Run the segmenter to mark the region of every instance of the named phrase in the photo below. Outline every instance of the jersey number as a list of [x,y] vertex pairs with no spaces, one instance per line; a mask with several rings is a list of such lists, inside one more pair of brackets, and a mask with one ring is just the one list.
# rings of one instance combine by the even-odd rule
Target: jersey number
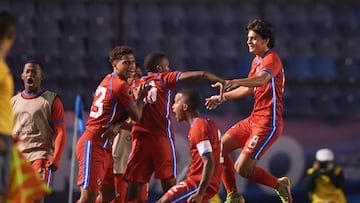
[[151,88],[148,92],[148,94],[146,98],[143,100],[146,100],[145,103],[149,103],[151,104],[155,102],[157,98],[157,88],[155,87],[155,83],[153,80],[148,83],[151,87]]
[[223,149],[223,145],[221,141],[221,132],[218,128],[218,137],[220,144],[220,163],[224,163]]
[[[105,87],[99,86],[96,91],[94,99],[95,101],[91,110],[90,114],[89,116],[93,118],[97,118],[101,116],[103,111],[103,101],[105,98],[107,90]],[[95,108],[93,108],[93,107],[97,107]]]

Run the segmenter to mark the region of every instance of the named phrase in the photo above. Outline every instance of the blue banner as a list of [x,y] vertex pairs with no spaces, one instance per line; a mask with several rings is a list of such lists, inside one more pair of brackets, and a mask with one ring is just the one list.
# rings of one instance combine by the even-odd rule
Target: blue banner
[[81,98],[82,97],[78,94],[77,94],[75,102],[75,116],[76,116],[78,120],[77,121],[78,133],[79,131],[80,135],[84,132],[85,128],[84,109],[83,104]]

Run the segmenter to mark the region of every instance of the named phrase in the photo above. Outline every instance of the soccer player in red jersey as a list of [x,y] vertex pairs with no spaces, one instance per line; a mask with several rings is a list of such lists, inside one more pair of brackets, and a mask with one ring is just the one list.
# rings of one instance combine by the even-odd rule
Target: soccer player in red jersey
[[109,60],[113,67],[113,72],[105,77],[99,85],[96,90],[94,97],[85,131],[78,141],[76,148],[76,156],[78,160],[79,168],[78,181],[81,191],[81,195],[78,202],[94,202],[99,191],[103,202],[110,202],[114,197],[113,160],[111,152],[111,145],[113,137],[103,136],[111,124],[123,121],[128,117],[135,121],[141,118],[143,110],[143,100],[148,90],[143,84],[137,89],[132,91],[126,79],[130,77],[131,71],[135,66],[135,59],[133,51],[130,47],[124,46],[116,46],[110,53]]
[[172,125],[172,115],[171,111],[172,101],[172,93],[174,89],[178,84],[183,82],[204,79],[210,81],[216,81],[222,83],[226,82],[217,76],[206,71],[192,71],[186,72],[174,71],[170,71],[169,62],[168,58],[163,53],[150,53],[145,57],[144,66],[148,73],[147,76],[142,77],[140,81],[135,81],[139,84],[145,82],[151,86],[145,104],[142,118],[133,124],[132,133],[133,145],[125,173],[125,178],[128,182],[127,200],[131,202],[138,202],[140,190],[143,184],[148,183],[153,172],[155,172],[155,178],[161,180],[163,192],[165,192],[176,183],[176,164],[174,140]]
[[[114,139],[112,149],[112,153],[114,162],[113,166],[114,180],[114,184],[116,195],[112,203],[125,203],[126,201],[127,182],[123,179],[130,152],[132,147],[131,134],[132,123],[131,119],[127,119],[126,122],[121,124],[128,124],[128,129],[121,129],[117,134]],[[132,72],[132,76],[127,80],[130,85],[133,85],[133,81],[142,77],[143,73],[142,69],[138,63],[136,63],[136,68]],[[142,187],[141,193],[140,202],[145,202],[148,198],[147,184]]]
[[64,120],[64,110],[62,102],[59,96],[54,92],[45,89],[41,87],[41,82],[43,79],[43,66],[36,60],[30,60],[25,63],[21,77],[24,84],[24,90],[12,97],[12,103],[14,115],[14,121],[13,137],[19,141],[17,145],[19,150],[32,165],[32,166],[35,171],[40,173],[46,183],[50,185],[52,181],[52,172],[56,171],[60,166],[60,162],[64,149],[66,141],[66,128]]
[[[256,19],[249,22],[246,29],[248,33],[247,38],[247,43],[249,48],[249,52],[255,55],[251,65],[251,69],[247,78],[235,79],[231,81],[231,88],[237,88],[223,94],[223,96],[216,95],[206,99],[206,105],[208,109],[212,109],[221,103],[226,100],[242,98],[250,94],[254,94],[255,101],[252,113],[245,119],[238,122],[227,131],[222,138],[223,148],[223,153],[225,160],[225,167],[223,175],[223,181],[228,193],[227,202],[231,202],[232,195],[237,196],[237,203],[241,197],[236,193],[236,186],[233,167],[243,177],[247,178],[259,184],[265,185],[274,188],[283,202],[292,203],[292,198],[290,188],[290,181],[288,177],[277,178],[270,174],[266,171],[259,167],[255,166],[256,163],[279,137],[283,130],[283,124],[282,109],[283,111],[282,99],[285,81],[283,67],[280,59],[277,53],[272,49],[274,46],[274,37],[273,32],[269,23],[263,20]],[[238,148],[242,148],[242,152],[237,159],[234,166],[228,154]]]
[[220,132],[214,122],[209,119],[203,118],[200,117],[200,110],[201,100],[199,94],[192,90],[181,90],[176,94],[172,108],[176,116],[176,120],[180,122],[185,121],[190,124],[190,129],[188,135],[191,157],[192,161],[186,179],[177,184],[165,193],[157,203],[181,202],[202,203],[207,203],[209,199],[215,195],[219,189],[221,173],[220,158],[221,154],[220,139]]

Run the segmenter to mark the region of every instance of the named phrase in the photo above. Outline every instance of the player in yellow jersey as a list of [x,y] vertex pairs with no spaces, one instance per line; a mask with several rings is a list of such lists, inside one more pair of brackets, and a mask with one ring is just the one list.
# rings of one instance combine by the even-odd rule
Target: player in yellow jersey
[[0,93],[1,91],[0,98],[0,203],[5,201],[4,199],[6,195],[7,191],[7,184],[9,176],[10,169],[9,165],[10,161],[10,154],[12,139],[11,135],[13,127],[13,119],[12,108],[10,100],[13,95],[14,88],[13,79],[10,71],[5,61],[6,56],[13,44],[16,36],[15,25],[15,19],[12,15],[5,11],[1,11],[0,14]]
[[16,143],[12,144],[13,118],[11,99],[13,95],[14,87],[12,75],[5,61],[6,56],[13,44],[16,36],[15,19],[11,14],[5,11],[0,11],[0,93],[1,91],[0,98],[0,203],[6,202],[9,203],[13,202],[20,203],[29,203],[41,198],[50,192],[50,189],[41,180],[39,175],[34,172],[29,164],[16,148]]

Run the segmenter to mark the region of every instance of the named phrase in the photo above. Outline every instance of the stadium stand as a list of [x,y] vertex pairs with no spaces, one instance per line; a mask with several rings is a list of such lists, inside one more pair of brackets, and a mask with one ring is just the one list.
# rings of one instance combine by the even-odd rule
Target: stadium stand
[[[142,63],[145,55],[150,51],[163,51],[171,60],[170,68],[183,71],[204,69],[211,71],[227,79],[247,76],[253,57],[247,50],[245,27],[249,19],[261,17],[271,22],[276,36],[274,49],[278,52],[282,60],[286,78],[283,102],[284,102],[285,129],[290,133],[285,135],[303,142],[304,154],[297,154],[308,158],[314,148],[323,143],[317,134],[325,128],[323,120],[332,120],[334,125],[325,130],[326,137],[330,129],[339,132],[338,137],[332,134],[325,139],[344,140],[343,134],[355,134],[350,140],[357,136],[356,126],[360,116],[360,0],[299,0],[289,1],[283,0],[267,1],[255,0],[251,1],[241,0],[130,0],[125,1],[109,0],[33,0],[0,0],[0,9],[14,12],[17,20],[17,39],[7,59],[10,68],[14,76],[15,92],[24,88],[20,76],[25,61],[36,56],[44,65],[46,76],[43,86],[55,91],[61,96],[66,111],[73,111],[75,98],[78,92],[82,97],[86,113],[89,109],[95,89],[103,77],[112,70],[108,58],[108,54],[112,47],[119,44],[126,44],[134,49],[137,62]],[[223,116],[227,114],[239,117],[247,116],[252,111],[253,97],[249,96],[239,100],[226,102],[214,111],[205,111],[211,116]],[[359,202],[358,182],[346,182],[348,202]],[[196,88],[203,98],[218,93],[215,89],[209,88],[208,84],[183,85],[188,88]],[[303,129],[307,134],[294,138],[290,131],[302,126],[304,120],[316,122],[315,129]],[[299,181],[293,188],[294,200],[300,203],[309,202],[306,195]],[[256,194],[245,193],[255,202],[275,202],[280,200],[257,200],[258,193],[257,186],[249,182],[245,187],[250,191],[256,191]],[[352,156],[358,156],[356,142],[352,146],[334,141],[334,149],[347,148]],[[355,167],[346,172],[358,180],[358,161]],[[347,161],[357,161],[346,154],[338,157],[351,166]],[[67,179],[62,177],[63,185],[68,185]],[[54,196],[65,192],[55,190]],[[270,165],[271,169],[278,169],[277,165]],[[337,128],[344,123],[345,127]]]
[[[148,51],[164,51],[170,58],[172,67],[182,70],[207,69],[225,77],[246,76],[252,59],[247,49],[245,26],[250,18],[263,17],[272,23],[276,36],[275,48],[282,58],[287,80],[287,89],[292,90],[293,86],[307,84],[315,87],[327,84],[331,84],[341,90],[350,86],[359,87],[360,75],[359,59],[360,23],[360,6],[355,2],[339,5],[334,2],[327,3],[318,1],[313,4],[300,1],[285,3],[280,0],[276,3],[252,1],[245,4],[234,1],[198,1],[189,5],[186,1],[159,1],[143,2],[134,0],[121,3],[111,0],[103,1],[44,1],[40,0],[32,2],[24,1],[5,1],[0,2],[1,8],[14,11],[18,21],[18,38],[10,55],[9,60],[15,74],[19,74],[18,69],[27,58],[36,56],[52,69],[49,75],[61,88],[61,83],[66,83],[70,80],[75,83],[84,84],[84,81],[96,83],[100,77],[97,71],[105,75],[110,65],[107,60],[107,54],[114,45],[124,43],[134,48],[138,63],[142,61]],[[286,94],[285,105],[286,116],[296,116],[302,111],[301,106],[307,115],[317,115],[323,113],[313,111],[317,105],[328,106],[336,105],[339,114],[356,114],[356,112],[343,110],[347,101],[350,106],[359,102],[357,95],[345,94],[335,97],[325,97],[317,99],[305,97],[300,99],[294,94]],[[65,94],[62,99],[73,101],[72,94]],[[82,92],[83,96],[91,95],[85,88]],[[303,94],[303,90],[299,89],[297,94]],[[210,94],[210,90],[200,89]],[[65,105],[66,110],[72,107]],[[61,95],[63,90],[59,89]]]

